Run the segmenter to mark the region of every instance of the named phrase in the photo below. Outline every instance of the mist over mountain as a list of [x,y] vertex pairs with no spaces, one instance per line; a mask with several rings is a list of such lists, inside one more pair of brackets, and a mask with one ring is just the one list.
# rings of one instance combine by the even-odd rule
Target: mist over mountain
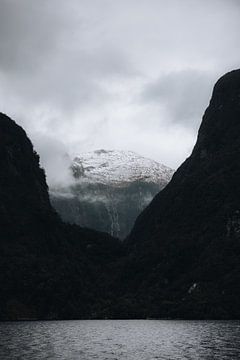
[[137,217],[140,213],[149,203],[152,199],[170,180],[173,174],[173,170],[155,161],[143,157],[131,151],[107,150],[101,149],[79,155],[74,158],[71,165],[72,176],[72,180],[63,184],[50,186],[50,195],[51,203],[58,212],[64,221],[106,232],[114,236],[122,238],[126,237],[130,231]]

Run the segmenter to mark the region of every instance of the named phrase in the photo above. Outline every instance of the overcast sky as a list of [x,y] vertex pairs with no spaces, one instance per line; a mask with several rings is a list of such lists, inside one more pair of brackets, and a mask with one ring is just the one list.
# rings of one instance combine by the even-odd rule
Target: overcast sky
[[50,172],[59,173],[61,157],[66,151],[70,154],[99,148],[132,150],[175,168],[190,154],[203,113],[208,104],[213,85],[219,76],[232,69],[239,67],[240,61],[239,35],[240,31],[240,0],[226,0],[40,0],[0,0],[0,111],[7,113],[24,127],[39,152],[50,179]]

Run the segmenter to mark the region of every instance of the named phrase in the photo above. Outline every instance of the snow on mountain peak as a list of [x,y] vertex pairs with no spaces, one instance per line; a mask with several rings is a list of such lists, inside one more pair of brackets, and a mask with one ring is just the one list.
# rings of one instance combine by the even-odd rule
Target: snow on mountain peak
[[83,181],[95,183],[112,184],[118,184],[127,183],[135,181],[139,181],[159,183],[168,183],[173,175],[174,170],[153,160],[143,157],[132,151],[112,150],[99,149],[94,151],[83,153],[74,157],[72,167],[74,175],[77,181]]

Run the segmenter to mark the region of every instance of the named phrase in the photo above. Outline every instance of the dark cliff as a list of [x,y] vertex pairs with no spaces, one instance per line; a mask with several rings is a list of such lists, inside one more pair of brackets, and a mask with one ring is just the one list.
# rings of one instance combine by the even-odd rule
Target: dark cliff
[[23,129],[4,114],[0,114],[0,260],[0,287],[1,291],[0,302],[0,319],[45,318],[86,318],[104,316],[104,310],[109,299],[110,288],[109,284],[114,275],[114,264],[120,255],[120,243],[106,234],[65,224],[60,219],[50,205],[44,171],[39,166],[39,157],[34,151],[31,143]]
[[166,188],[160,192],[138,218],[132,231],[125,243],[129,253],[129,257],[123,277],[131,291],[126,290],[130,297],[140,298],[142,302],[141,311],[148,316],[165,316],[197,318],[240,318],[240,181],[240,69],[224,75],[215,85],[211,101],[204,115],[199,131],[197,142],[190,157],[179,168]]
[[53,212],[50,206],[44,172],[39,166],[39,157],[33,150],[32,145],[23,129],[11,120],[5,114],[0,114],[0,179],[0,213],[1,235],[3,231],[10,232],[24,231],[24,228],[31,224],[36,220],[38,223],[47,212],[51,217]]

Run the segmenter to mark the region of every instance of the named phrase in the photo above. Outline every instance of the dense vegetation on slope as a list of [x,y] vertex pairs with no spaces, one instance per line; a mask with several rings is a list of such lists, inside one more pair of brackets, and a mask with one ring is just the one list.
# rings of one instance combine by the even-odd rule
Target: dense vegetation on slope
[[122,280],[125,280],[130,291],[125,290],[129,297],[141,299],[141,306],[142,312],[149,316],[167,316],[197,318],[240,318],[240,180],[240,70],[236,70],[225,75],[216,83],[210,104],[205,113],[199,132],[197,142],[190,157],[184,162],[174,175],[170,183],[156,196],[152,202],[139,217],[126,243],[128,249],[129,257]]
[[39,157],[34,151],[31,143],[23,130],[4,114],[0,114],[0,258],[0,286],[1,290],[0,303],[0,319],[39,318],[82,318],[100,316],[104,312],[111,290],[109,284],[115,276],[114,267],[121,250],[118,240],[111,238],[109,235],[65,224],[59,218],[50,205],[44,171],[39,166]]

